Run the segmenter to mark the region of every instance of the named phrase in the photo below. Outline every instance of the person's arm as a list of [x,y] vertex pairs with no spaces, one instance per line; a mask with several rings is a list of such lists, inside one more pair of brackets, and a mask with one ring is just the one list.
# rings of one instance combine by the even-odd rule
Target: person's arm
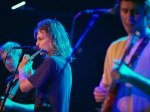
[[96,102],[100,102],[104,101],[105,97],[106,98],[108,91],[109,85],[111,84],[112,78],[110,74],[110,70],[112,65],[110,57],[111,55],[110,56],[111,52],[111,47],[109,47],[107,51],[107,53],[105,59],[104,66],[104,70],[101,81],[100,82],[99,86],[98,86],[94,88],[94,93],[93,91],[94,97]]
[[28,55],[25,55],[22,60],[20,64],[19,63],[18,71],[19,69],[19,74],[20,88],[22,92],[27,92],[33,88],[34,86],[28,81],[27,76],[26,68],[25,68],[28,63],[28,65],[32,65],[32,63],[30,64],[30,62],[26,61],[30,58],[29,57]]
[[150,88],[149,90],[150,86],[150,80],[144,77],[139,74],[136,73],[124,64],[122,64],[122,65],[119,70],[119,71],[117,70],[118,66],[120,63],[118,60],[114,60],[114,61],[116,65],[114,68],[113,72],[112,70],[113,74],[112,72],[114,78],[117,80],[120,80],[122,82],[126,82],[130,83],[134,85],[140,89],[147,94],[150,95]]
[[25,73],[23,69],[19,69],[19,78],[20,84],[20,88],[22,92],[27,92],[33,88],[34,86],[30,83],[26,77]]
[[129,83],[130,83],[134,85],[140,89],[147,94],[150,95],[150,80],[134,72],[130,77]]
[[20,80],[20,88],[22,92],[27,92],[33,88],[35,87],[26,79],[22,80],[18,79]]
[[34,104],[22,104],[14,102],[13,107],[15,111],[22,112],[33,112],[34,110]]
[[107,90],[108,87],[102,84],[101,86],[98,86],[94,88],[94,93],[93,91],[94,97],[96,102],[101,102],[105,99],[108,92],[108,88]]
[[[15,110],[13,111],[22,112],[33,112],[34,110],[34,104],[24,104],[18,103],[13,101],[8,98],[7,99],[4,106],[3,110],[6,111]],[[5,97],[1,97],[1,100],[5,99],[3,98]],[[1,104],[2,104],[2,103],[1,102]]]

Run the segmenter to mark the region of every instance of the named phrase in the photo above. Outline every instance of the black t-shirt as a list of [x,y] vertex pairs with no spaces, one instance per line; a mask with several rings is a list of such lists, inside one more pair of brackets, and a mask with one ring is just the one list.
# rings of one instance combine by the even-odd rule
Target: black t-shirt
[[35,72],[36,73],[27,79],[30,81],[30,82],[38,91],[35,103],[35,112],[39,112],[42,106],[46,104],[48,105],[49,104],[52,106],[48,109],[49,111],[50,112],[68,112],[69,110],[70,95],[71,91],[72,81],[72,73],[71,68],[69,64],[66,64],[66,62],[60,58],[55,56],[51,56],[51,57],[46,58],[43,63],[39,66]]

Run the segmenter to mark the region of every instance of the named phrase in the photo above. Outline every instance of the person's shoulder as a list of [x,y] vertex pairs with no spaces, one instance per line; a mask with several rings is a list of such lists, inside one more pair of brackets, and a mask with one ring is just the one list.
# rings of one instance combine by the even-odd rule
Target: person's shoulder
[[58,56],[50,56],[49,59],[53,61],[65,61],[62,57]]
[[58,66],[63,66],[65,64],[70,65],[68,61],[67,63],[67,60],[64,59],[60,56],[50,56],[49,60],[50,58],[50,63],[54,64]]
[[122,37],[112,42],[111,45],[115,45],[126,42],[126,41],[128,38],[128,36],[123,36],[125,37]]
[[62,57],[55,56],[49,56],[51,57],[47,57],[44,62],[50,63],[54,63],[63,62],[66,61],[61,58]]
[[112,51],[117,48],[121,45],[125,44],[127,42],[128,36],[123,36],[125,37],[122,37],[112,42],[109,46],[107,51],[110,52],[108,51]]

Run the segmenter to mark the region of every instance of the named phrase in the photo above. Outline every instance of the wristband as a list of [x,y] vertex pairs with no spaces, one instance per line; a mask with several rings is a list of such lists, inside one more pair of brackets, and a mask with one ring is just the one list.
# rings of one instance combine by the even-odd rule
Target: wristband
[[27,79],[26,77],[23,69],[19,69],[19,80],[21,81]]

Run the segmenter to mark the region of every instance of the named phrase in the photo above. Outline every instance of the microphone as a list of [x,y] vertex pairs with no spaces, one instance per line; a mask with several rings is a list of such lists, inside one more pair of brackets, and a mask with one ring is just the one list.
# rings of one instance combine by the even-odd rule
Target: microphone
[[11,49],[20,49],[29,50],[33,50],[38,51],[39,49],[39,47],[37,46],[23,46],[19,47],[14,47]]
[[84,10],[81,12],[89,14],[94,13],[105,13],[112,14],[116,14],[116,9],[115,8],[112,8],[108,9],[96,9],[88,10]]

